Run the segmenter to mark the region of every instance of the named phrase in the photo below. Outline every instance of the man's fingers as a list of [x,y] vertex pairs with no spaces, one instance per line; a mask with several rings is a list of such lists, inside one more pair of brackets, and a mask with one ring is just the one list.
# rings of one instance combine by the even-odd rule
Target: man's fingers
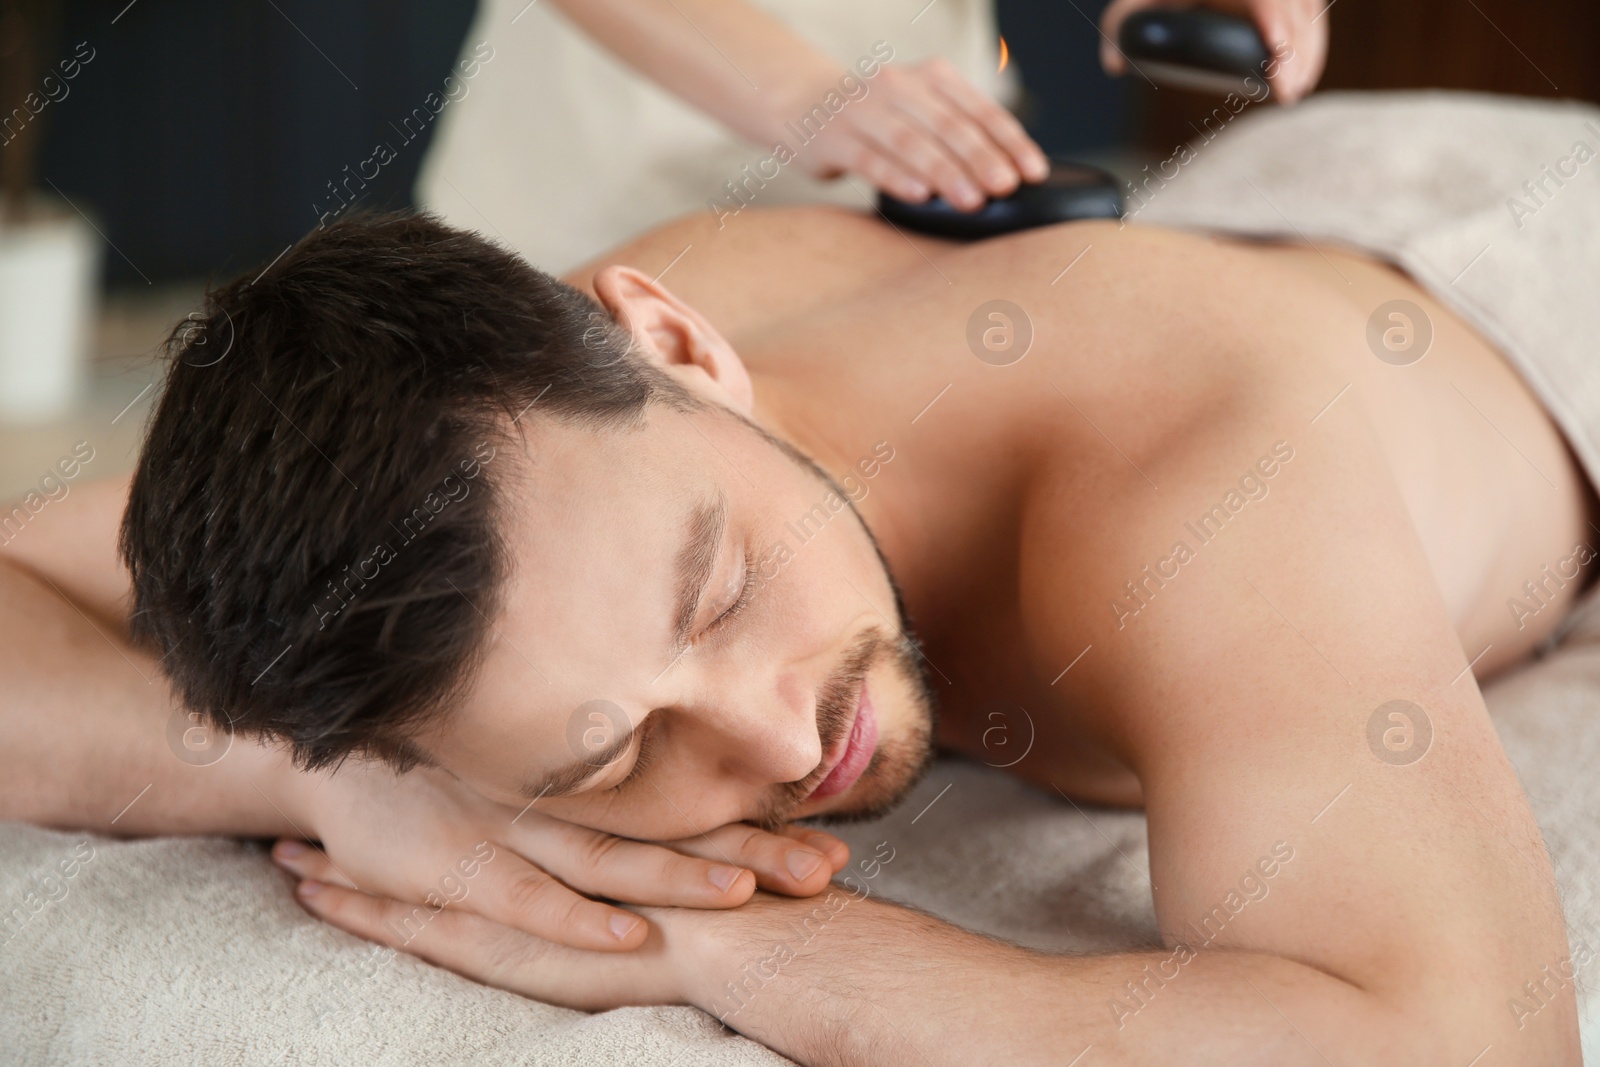
[[761,888],[791,896],[811,896],[825,889],[834,874],[848,859],[848,849],[830,835],[820,834],[843,848],[842,857],[836,848],[825,852],[803,838],[768,832],[749,824],[733,823],[709,831],[705,834],[670,843],[672,848],[697,856],[735,863],[754,872]]
[[458,906],[501,924],[511,926],[544,939],[578,948],[602,951],[626,951],[639,947],[647,935],[647,922],[631,912],[587,898],[508,849],[500,849],[493,863],[485,864]]
[[411,905],[308,879],[297,886],[296,899],[314,916],[353,935],[410,954],[479,982],[575,1009],[593,1011],[629,1004],[664,1004],[676,1001],[671,973],[664,960],[662,939],[657,935],[636,953],[593,955],[541,939],[457,909]]
[[516,844],[525,854],[540,857],[541,865],[568,884],[585,892],[633,904],[704,908],[734,907],[747,901],[756,889],[757,877],[737,860],[714,853],[692,855],[665,844],[634,841],[552,818],[533,823],[519,835]]
[[[498,849],[492,862],[485,862],[471,881],[450,875],[436,888],[417,894],[423,898],[418,906],[425,910],[451,905],[547,940],[579,948],[610,952],[633,950],[645,941],[648,934],[647,922],[634,913],[584,897],[507,849]],[[274,850],[273,859],[298,877],[350,888],[348,880],[339,877],[329,858],[320,850],[308,848],[294,854],[280,847]]]
[[776,833],[798,841],[823,854],[828,860],[835,874],[849,863],[850,855],[850,848],[844,841],[824,831],[793,823],[789,823],[780,827]]
[[353,889],[359,888],[354,881],[336,867],[323,851],[297,839],[283,838],[276,842],[272,851],[272,858],[281,865],[297,872],[302,868],[317,873],[305,876],[315,877],[322,881]]
[[449,909],[414,905],[309,879],[298,884],[295,897],[311,914],[353,935],[419,957],[482,982],[505,987],[523,964],[531,963],[547,946],[517,931],[494,927],[485,920]]

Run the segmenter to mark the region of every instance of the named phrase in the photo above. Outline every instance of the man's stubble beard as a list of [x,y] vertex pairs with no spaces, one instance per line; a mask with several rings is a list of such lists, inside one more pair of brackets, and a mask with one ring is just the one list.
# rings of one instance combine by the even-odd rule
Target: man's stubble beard
[[901,680],[909,694],[913,714],[909,729],[901,736],[881,737],[874,753],[854,788],[863,794],[849,808],[808,817],[808,821],[826,825],[838,825],[876,820],[894,811],[929,772],[935,757],[932,735],[937,713],[934,699],[920,655],[907,641],[897,638],[891,643],[890,661],[895,677]]
[[[880,734],[874,752],[850,791],[855,794],[848,809],[806,816],[807,820],[830,825],[866,821],[881,817],[895,809],[927,772],[934,759],[933,732],[936,715],[934,697],[914,641],[907,636],[887,637],[879,627],[868,627],[852,645],[841,666],[824,686],[818,699],[817,720],[824,753],[833,753],[853,723],[856,704],[865,676],[880,663],[886,663],[900,686],[885,687],[881,679],[873,702],[875,710],[891,693],[907,692],[912,713],[909,729],[899,736]],[[806,778],[779,786],[751,821],[772,832],[788,821],[820,782],[820,767]]]

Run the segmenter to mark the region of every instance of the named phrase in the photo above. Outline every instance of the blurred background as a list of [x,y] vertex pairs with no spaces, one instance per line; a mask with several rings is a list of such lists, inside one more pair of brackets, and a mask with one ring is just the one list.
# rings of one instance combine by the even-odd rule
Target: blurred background
[[[0,229],[0,500],[21,497],[83,440],[95,451],[82,477],[106,477],[131,467],[153,393],[156,347],[196,304],[206,284],[264,268],[316,224],[331,181],[365,157],[450,71],[476,9],[474,0],[245,0],[222,4],[177,0],[0,0],[0,180],[8,210]],[[1330,57],[1321,89],[1450,88],[1600,101],[1600,4],[1589,0],[1334,0]],[[1130,79],[1108,79],[1098,65],[1100,0],[998,0],[1000,29],[1024,90],[1018,112],[1045,150],[1131,173],[1188,139],[1216,101]],[[432,129],[407,142],[360,194],[363,207],[406,206]],[[47,204],[70,222],[73,234],[48,246],[22,220],[28,204]],[[52,370],[33,355],[51,346],[82,349],[79,369]],[[54,71],[57,88],[41,98],[41,79]]]

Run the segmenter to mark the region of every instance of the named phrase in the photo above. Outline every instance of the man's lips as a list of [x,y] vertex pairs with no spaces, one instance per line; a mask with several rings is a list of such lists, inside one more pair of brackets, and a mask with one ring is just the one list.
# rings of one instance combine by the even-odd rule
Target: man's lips
[[876,748],[878,729],[874,707],[869,696],[867,684],[863,682],[853,723],[845,738],[843,750],[827,775],[806,799],[818,800],[844,792],[852,786],[866,768]]

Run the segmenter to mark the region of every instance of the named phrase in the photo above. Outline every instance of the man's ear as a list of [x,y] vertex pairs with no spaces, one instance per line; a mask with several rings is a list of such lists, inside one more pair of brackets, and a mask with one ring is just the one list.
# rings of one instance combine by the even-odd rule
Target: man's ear
[[708,392],[746,416],[752,414],[753,396],[749,373],[727,340],[698,312],[661,285],[633,267],[612,264],[595,273],[591,283],[600,302],[631,334],[635,348],[697,392]]

